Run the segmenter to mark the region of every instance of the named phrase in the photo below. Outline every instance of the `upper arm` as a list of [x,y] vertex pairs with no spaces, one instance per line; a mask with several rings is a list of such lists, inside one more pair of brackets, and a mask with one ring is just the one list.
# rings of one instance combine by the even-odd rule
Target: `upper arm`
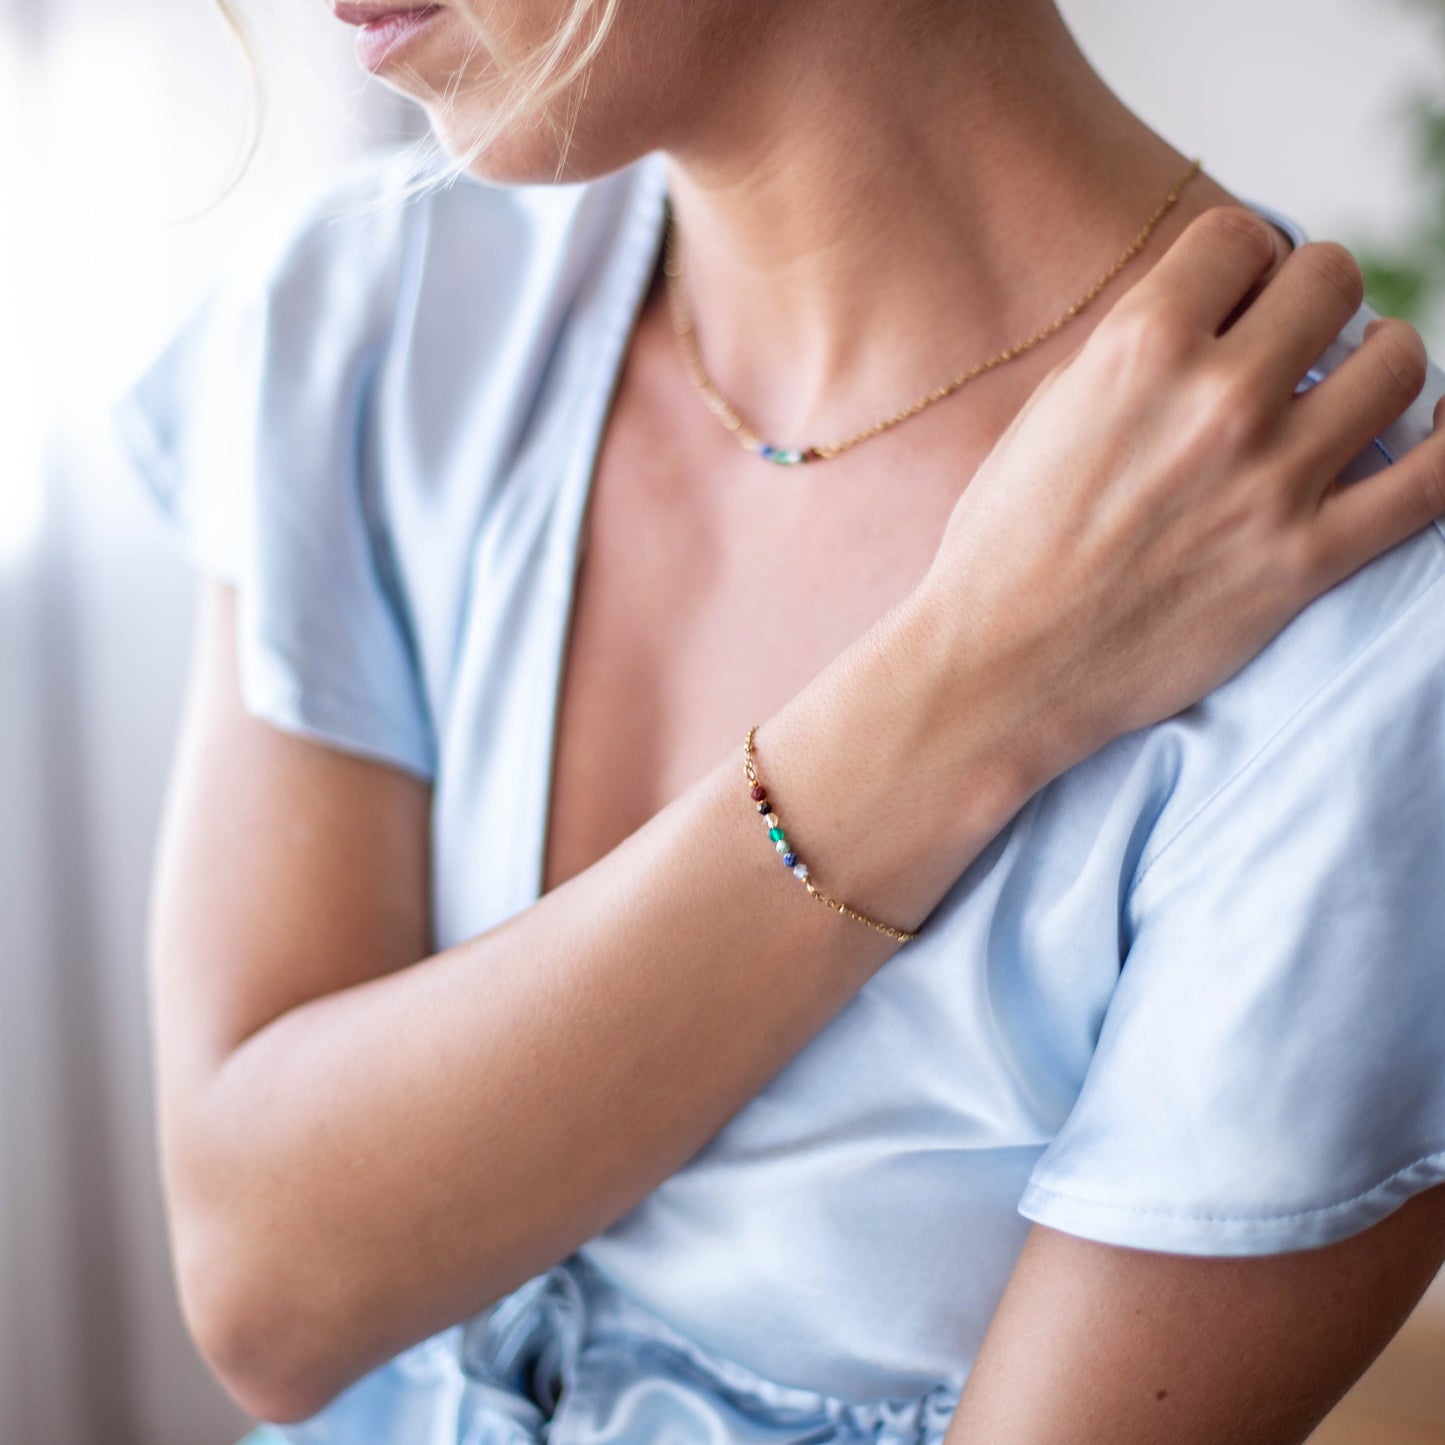
[[1325,1247],[1260,1257],[1206,1257],[1166,1254],[1097,1243],[1035,1224],[991,1324],[946,1438],[949,1445],[982,1440],[999,1445],[1297,1445],[1312,1430],[1395,1334],[1445,1259],[1445,1187],[1436,1185],[1366,1230]]
[[151,897],[148,948],[162,1143],[180,1144],[190,1103],[198,1099],[226,1058],[247,1036],[296,1005],[415,962],[429,954],[429,785],[411,772],[282,730],[244,709],[238,678],[235,587],[202,576],[184,711],[168,789]]

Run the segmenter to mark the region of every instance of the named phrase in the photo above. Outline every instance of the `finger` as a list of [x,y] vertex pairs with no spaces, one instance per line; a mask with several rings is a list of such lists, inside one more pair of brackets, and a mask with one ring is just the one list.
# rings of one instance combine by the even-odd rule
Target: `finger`
[[1394,317],[1378,317],[1366,326],[1362,342],[1321,380],[1292,399],[1286,422],[1291,454],[1322,479],[1333,479],[1363,447],[1397,420],[1423,390],[1427,377],[1428,359],[1425,342],[1413,325]]
[[1263,291],[1218,342],[1233,363],[1253,376],[1267,395],[1291,393],[1309,369],[1359,309],[1364,299],[1364,275],[1350,250],[1332,240],[1303,244],[1290,253]]
[[[1256,299],[1271,282],[1294,249],[1293,239],[1285,236],[1286,244],[1283,249],[1276,245],[1276,260],[1257,280],[1226,319],[1220,334],[1227,332],[1252,305]],[[1285,234],[1276,227],[1274,228],[1281,236]]]
[[1432,413],[1432,432],[1385,469],[1349,484],[1332,483],[1314,521],[1312,553],[1326,588],[1445,515],[1445,394],[1437,400]]
[[1248,291],[1274,266],[1288,245],[1273,225],[1245,206],[1227,205],[1212,207],[1195,217],[1151,269],[1130,290],[1142,299],[1155,300],[1194,331],[1213,338]]

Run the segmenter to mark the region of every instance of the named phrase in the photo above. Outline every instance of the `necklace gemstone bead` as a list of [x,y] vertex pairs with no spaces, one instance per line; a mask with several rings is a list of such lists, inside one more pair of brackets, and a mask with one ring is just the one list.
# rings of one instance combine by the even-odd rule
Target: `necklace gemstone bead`
[[757,447],[757,454],[765,459],[780,465],[794,465],[819,457],[812,447],[804,449],[777,447],[761,441]]

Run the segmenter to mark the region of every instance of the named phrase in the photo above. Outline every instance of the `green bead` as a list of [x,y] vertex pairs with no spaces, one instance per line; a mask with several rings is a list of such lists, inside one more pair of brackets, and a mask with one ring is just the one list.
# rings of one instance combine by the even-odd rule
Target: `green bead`
[[784,838],[784,831],[779,827],[769,829],[769,837],[774,840],[780,840]]

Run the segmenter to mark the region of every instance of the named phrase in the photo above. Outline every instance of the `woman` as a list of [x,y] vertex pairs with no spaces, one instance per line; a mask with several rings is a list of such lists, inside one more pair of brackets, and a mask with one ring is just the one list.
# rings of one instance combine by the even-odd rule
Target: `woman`
[[479,18],[458,1],[396,18],[338,3],[378,76],[422,105],[467,182],[398,199],[406,174],[383,157],[277,222],[141,380],[121,411],[147,477],[206,571],[190,694],[162,839],[151,938],[162,1158],[177,1276],[190,1329],[217,1376],[274,1440],[380,1442],[1253,1442],[1300,1441],[1396,1330],[1445,1256],[1445,900],[1438,885],[1445,834],[1445,440],[1434,429],[1445,379],[1410,326],[1371,318],[1350,253],[1193,168],[1102,85],[1048,0],[590,6],[507,0]]

